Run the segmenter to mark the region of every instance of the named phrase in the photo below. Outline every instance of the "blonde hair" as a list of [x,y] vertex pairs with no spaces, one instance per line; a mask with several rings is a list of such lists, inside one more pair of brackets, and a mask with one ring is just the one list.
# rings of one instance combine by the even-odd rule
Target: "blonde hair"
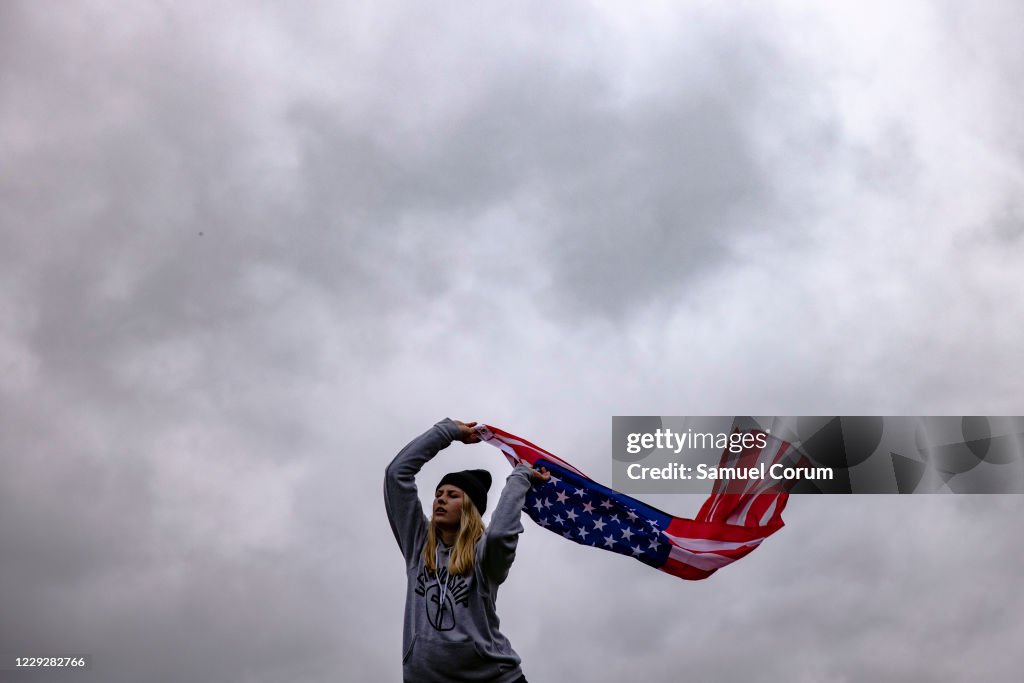
[[[478,540],[483,536],[485,529],[481,515],[467,494],[462,491],[462,510],[459,530],[449,558],[448,573],[456,575],[465,574],[471,571],[475,564],[475,547]],[[423,557],[426,570],[433,573],[437,571],[436,560],[436,551],[439,534],[435,523],[432,519],[428,525],[426,542],[423,549]]]

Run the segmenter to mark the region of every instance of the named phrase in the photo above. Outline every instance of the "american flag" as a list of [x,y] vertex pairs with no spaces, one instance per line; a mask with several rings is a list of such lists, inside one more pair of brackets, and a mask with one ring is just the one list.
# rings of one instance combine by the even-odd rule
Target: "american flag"
[[[784,525],[781,516],[789,495],[768,482],[756,480],[716,480],[714,489],[695,519],[678,518],[595,482],[570,464],[526,440],[489,425],[479,425],[477,430],[483,440],[500,449],[513,466],[525,462],[536,468],[545,467],[553,474],[549,482],[534,485],[528,493],[523,509],[536,523],[577,543],[607,550],[634,558],[652,567],[684,579],[695,580],[702,579],[753,551],[762,541]],[[771,437],[764,448],[749,448],[736,455],[724,450],[720,466],[752,467],[763,461],[769,466],[793,455],[787,442]]]

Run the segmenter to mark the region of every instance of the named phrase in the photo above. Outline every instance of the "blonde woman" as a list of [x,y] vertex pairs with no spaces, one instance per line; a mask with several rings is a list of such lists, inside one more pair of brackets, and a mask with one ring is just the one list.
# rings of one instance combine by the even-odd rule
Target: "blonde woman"
[[444,419],[403,448],[386,469],[384,495],[388,518],[406,562],[407,584],[403,638],[403,680],[418,683],[472,681],[503,683],[525,683],[520,659],[500,630],[495,605],[498,588],[507,577],[514,558],[518,535],[524,531],[519,516],[532,481],[549,481],[547,469],[534,470],[527,465],[518,465],[509,476],[486,530],[480,516],[486,509],[491,477],[487,470],[466,470],[445,475],[435,489],[431,519],[427,521],[418,498],[415,477],[425,463],[455,440],[468,444],[480,442],[473,423]]

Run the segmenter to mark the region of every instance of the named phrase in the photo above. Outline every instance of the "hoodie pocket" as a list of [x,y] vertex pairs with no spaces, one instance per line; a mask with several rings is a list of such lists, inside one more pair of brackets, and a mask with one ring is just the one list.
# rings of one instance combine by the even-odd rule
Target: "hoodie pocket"
[[445,644],[441,649],[441,654],[447,664],[445,668],[449,672],[457,672],[460,678],[467,681],[491,681],[497,672],[494,663],[485,658],[475,643],[471,641],[465,642],[456,642]]
[[446,681],[456,679],[466,681],[492,681],[502,673],[498,663],[485,655],[473,641],[442,641],[418,639],[411,648],[404,663],[407,678],[425,681]]

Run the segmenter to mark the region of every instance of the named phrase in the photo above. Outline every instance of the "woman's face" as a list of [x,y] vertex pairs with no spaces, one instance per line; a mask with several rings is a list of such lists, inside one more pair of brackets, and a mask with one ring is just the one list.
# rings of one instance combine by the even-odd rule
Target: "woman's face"
[[457,486],[446,484],[436,489],[433,505],[433,512],[432,521],[439,525],[457,529],[461,522],[463,498],[464,492]]

